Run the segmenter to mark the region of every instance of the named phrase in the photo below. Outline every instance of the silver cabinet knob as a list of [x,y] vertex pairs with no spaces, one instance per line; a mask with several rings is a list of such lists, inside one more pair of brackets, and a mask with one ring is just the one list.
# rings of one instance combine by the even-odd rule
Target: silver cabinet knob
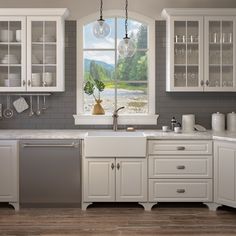
[[175,192],[180,193],[185,193],[185,189],[177,189],[177,191]]
[[113,162],[111,165],[111,169],[113,170],[115,166]]
[[120,168],[120,164],[118,162],[117,167],[118,171]]
[[31,86],[31,82],[32,81],[28,80],[28,86]]
[[209,85],[209,81],[207,79],[206,84],[208,87]]
[[176,167],[177,169],[182,170],[186,168],[184,165],[180,165]]
[[202,79],[200,84],[202,85],[200,86],[204,86],[204,81]]

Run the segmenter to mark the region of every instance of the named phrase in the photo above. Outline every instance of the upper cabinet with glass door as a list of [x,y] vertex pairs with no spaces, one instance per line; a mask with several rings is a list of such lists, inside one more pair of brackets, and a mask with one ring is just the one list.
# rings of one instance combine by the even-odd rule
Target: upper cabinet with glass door
[[24,91],[26,82],[26,52],[25,50],[26,42],[25,38],[26,34],[26,28],[25,30],[26,22],[26,17],[6,17],[2,16],[4,17],[0,17],[0,91]]
[[202,62],[203,58],[203,17],[177,16],[171,17],[171,19],[168,15],[167,26],[167,81],[167,91],[203,91],[203,66]]
[[0,91],[6,92],[8,91],[15,92],[19,91],[56,92],[64,91],[64,21],[66,16],[68,16],[68,9],[4,9],[0,9]]
[[235,80],[235,42],[234,38],[235,30],[235,17],[205,17],[205,37],[206,53],[205,57],[206,61],[205,75],[206,81],[206,91],[236,91]]
[[167,21],[167,67],[166,90],[171,92],[180,91],[184,92],[193,91],[216,91],[220,92],[229,91],[236,91],[235,70],[235,31],[236,9],[164,9],[162,15]]
[[27,54],[28,64],[29,65],[28,70],[27,76],[28,80],[28,90],[33,91],[64,91],[64,55],[63,51],[64,47],[64,32],[62,27],[62,21],[61,17],[44,17],[34,16],[27,18],[27,26],[28,36],[27,40],[28,44]]

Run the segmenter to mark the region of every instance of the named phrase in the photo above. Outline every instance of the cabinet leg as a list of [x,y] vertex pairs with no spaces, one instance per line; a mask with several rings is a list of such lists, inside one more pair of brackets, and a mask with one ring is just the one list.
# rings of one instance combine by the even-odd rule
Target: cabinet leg
[[12,205],[14,207],[15,211],[19,211],[20,209],[20,207],[19,202],[9,202],[9,205]]
[[216,211],[219,206],[222,206],[219,204],[215,203],[211,202],[213,203],[208,202],[210,203],[204,203],[206,202],[202,203],[208,207],[210,211]]
[[138,204],[143,206],[145,211],[151,211],[152,207],[158,203],[153,203],[143,202],[139,202]]
[[92,204],[92,202],[88,202],[90,203],[82,203],[81,205],[81,209],[84,211],[86,211],[88,206]]

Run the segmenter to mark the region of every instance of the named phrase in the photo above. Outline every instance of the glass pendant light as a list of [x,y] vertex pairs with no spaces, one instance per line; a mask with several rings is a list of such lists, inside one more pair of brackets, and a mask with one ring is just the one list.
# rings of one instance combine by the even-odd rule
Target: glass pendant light
[[118,46],[118,51],[121,57],[132,57],[135,53],[136,49],[136,45],[134,41],[128,37],[128,0],[126,0],[125,13],[126,11],[125,28],[125,37],[120,42]]
[[108,36],[110,32],[110,27],[105,21],[103,18],[103,0],[101,0],[100,11],[100,17],[94,24],[93,29],[93,33],[95,37],[100,39],[104,38]]

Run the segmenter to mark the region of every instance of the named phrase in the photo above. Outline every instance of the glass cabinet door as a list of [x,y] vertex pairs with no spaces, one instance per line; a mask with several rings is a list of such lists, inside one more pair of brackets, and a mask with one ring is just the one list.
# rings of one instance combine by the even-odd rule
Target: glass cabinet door
[[177,19],[173,21],[174,30],[173,34],[174,38],[174,44],[173,42],[174,48],[173,52],[174,54],[174,67],[173,71],[174,75],[174,83],[173,87],[179,91],[181,90],[186,91],[195,91],[202,90],[201,86],[201,82],[202,78],[201,71],[200,57],[202,53],[201,48],[201,40],[202,32],[201,34],[202,26],[202,19],[178,20]]
[[[28,50],[29,66],[30,68],[28,72],[28,90],[33,91],[59,91],[61,84],[60,80],[61,76],[64,77],[59,72],[63,65],[61,65],[58,59],[59,57],[63,57],[63,54],[58,56],[58,52],[61,52],[61,48],[63,49],[62,42],[65,41],[58,38],[63,29],[59,30],[58,25],[61,18],[53,17],[33,17],[28,19],[30,30],[28,27],[28,37],[30,44],[30,50]],[[61,36],[63,37],[63,33]]]
[[25,28],[26,22],[26,18],[22,17],[0,17],[0,91],[23,91],[26,89],[25,84],[26,77],[25,70],[26,57],[25,54],[25,41],[26,43],[25,36],[26,33]]
[[235,87],[235,82],[234,63],[235,65],[234,52],[234,20],[226,17],[225,19],[211,19],[207,20],[207,26],[206,28],[208,32],[206,32],[207,40],[207,49],[208,47],[207,54],[208,62],[206,78],[206,90],[213,91],[233,91]]

